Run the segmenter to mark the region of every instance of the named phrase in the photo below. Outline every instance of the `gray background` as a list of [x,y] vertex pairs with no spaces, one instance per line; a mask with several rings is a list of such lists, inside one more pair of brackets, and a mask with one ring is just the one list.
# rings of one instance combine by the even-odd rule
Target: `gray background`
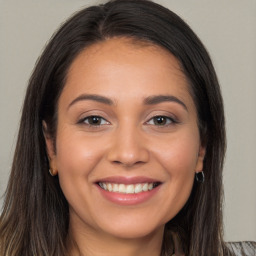
[[[221,84],[225,105],[227,125],[228,147],[224,173],[225,197],[224,217],[225,229],[225,238],[230,241],[241,240],[256,240],[256,169],[255,165],[256,155],[256,26],[256,0],[172,0],[158,0],[157,2],[164,5],[183,17],[203,41],[211,55]],[[92,4],[105,2],[104,1],[58,0],[0,0],[0,132],[0,194],[2,195],[6,186],[16,139],[22,103],[28,79],[36,61],[47,41],[59,25],[74,12],[85,6]]]

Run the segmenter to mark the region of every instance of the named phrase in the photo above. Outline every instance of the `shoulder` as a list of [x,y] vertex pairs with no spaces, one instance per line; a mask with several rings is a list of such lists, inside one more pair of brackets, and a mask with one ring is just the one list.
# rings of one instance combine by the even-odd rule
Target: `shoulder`
[[242,242],[230,242],[226,243],[226,245],[229,249],[234,255],[235,256],[256,256],[256,242],[253,242],[246,241]]

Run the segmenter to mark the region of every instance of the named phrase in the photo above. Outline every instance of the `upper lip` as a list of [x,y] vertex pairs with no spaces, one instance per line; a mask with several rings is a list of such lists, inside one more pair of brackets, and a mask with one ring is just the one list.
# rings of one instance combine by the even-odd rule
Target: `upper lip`
[[134,176],[130,177],[120,176],[109,176],[111,177],[107,177],[99,180],[95,183],[103,182],[104,183],[110,183],[125,184],[129,184],[146,183],[161,183],[160,181],[155,179],[143,176]]

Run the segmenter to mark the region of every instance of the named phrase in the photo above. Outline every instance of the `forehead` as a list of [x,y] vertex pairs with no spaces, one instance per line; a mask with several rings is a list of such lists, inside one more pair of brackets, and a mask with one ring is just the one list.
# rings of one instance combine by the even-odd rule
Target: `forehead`
[[[167,69],[178,76],[186,82],[186,78],[177,59],[168,51],[162,47],[151,43],[152,42],[140,41],[139,39],[123,38],[119,38],[117,37],[98,42],[85,48],[75,59],[71,65],[68,72],[68,78],[72,78],[72,75],[79,69],[83,67],[88,68],[93,65],[98,66],[103,62],[113,65],[115,62],[117,67],[121,64],[124,65],[126,64],[126,69],[130,63],[134,66],[136,61],[142,61],[146,64],[148,69],[156,69],[155,63],[157,60],[157,64],[162,64],[157,67],[166,71]],[[141,66],[141,68],[145,69],[146,65]],[[103,67],[107,70],[107,66]],[[101,68],[103,68],[102,64]]]
[[68,91],[74,93],[100,93],[110,97],[127,98],[130,94],[133,98],[137,95],[151,96],[149,94],[168,94],[174,91],[181,97],[190,97],[189,86],[186,78],[177,59],[169,52],[163,48],[150,43],[126,38],[113,38],[92,45],[83,50],[72,63],[68,72],[66,84],[63,92]]

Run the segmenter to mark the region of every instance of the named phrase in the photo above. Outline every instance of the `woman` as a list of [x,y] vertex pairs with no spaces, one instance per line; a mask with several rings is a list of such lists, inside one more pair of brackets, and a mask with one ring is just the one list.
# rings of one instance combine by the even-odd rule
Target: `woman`
[[119,0],[81,10],[63,25],[50,41],[38,62],[30,80],[26,95],[12,170],[0,223],[0,255],[60,255],[189,255],[230,255],[222,239],[222,169],[225,150],[225,138],[223,105],[217,78],[210,59],[202,43],[185,23],[172,12],[154,3],[143,0]]

